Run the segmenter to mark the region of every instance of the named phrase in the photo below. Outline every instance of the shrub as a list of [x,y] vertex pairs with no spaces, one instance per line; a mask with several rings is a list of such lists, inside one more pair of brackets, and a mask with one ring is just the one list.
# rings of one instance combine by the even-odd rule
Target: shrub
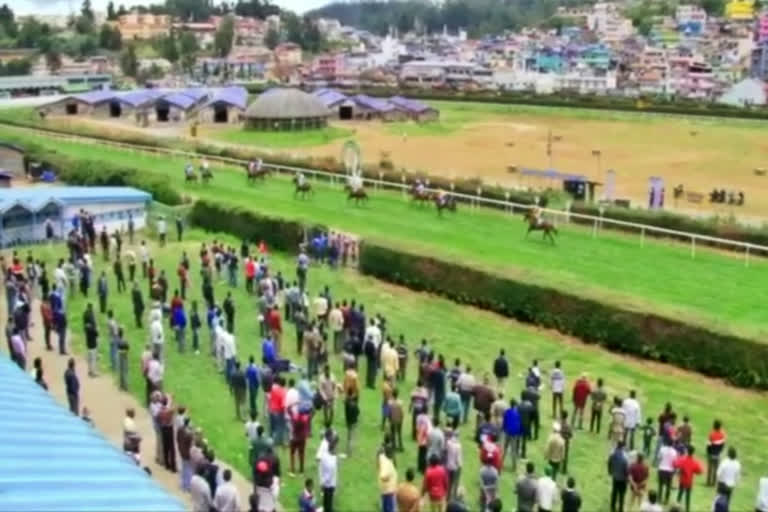
[[525,283],[448,262],[365,243],[360,250],[360,270],[365,274],[419,291],[439,294],[457,302],[489,310],[521,321],[556,330],[614,351],[671,364],[689,370],[697,371],[709,376],[723,378],[736,385],[744,387],[768,388],[768,345],[749,339],[726,335],[661,316],[633,311],[556,290]]
[[308,237],[307,232],[318,230],[328,231],[325,227],[319,226],[308,228],[297,222],[262,215],[250,210],[228,207],[223,204],[202,200],[195,202],[188,218],[192,224],[209,231],[230,233],[238,238],[255,242],[263,240],[273,248],[280,251],[297,252],[299,245]]

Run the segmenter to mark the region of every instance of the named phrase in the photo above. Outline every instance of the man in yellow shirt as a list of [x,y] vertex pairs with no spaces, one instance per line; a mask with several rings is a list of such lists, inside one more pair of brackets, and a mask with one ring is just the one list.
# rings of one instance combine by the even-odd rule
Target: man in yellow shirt
[[415,476],[415,471],[410,467],[406,472],[406,482],[402,483],[398,486],[396,496],[398,512],[420,512],[421,494],[418,488],[413,483]]
[[391,339],[387,339],[387,340],[382,348],[380,357],[381,361],[380,361],[384,377],[384,378],[393,382],[395,381],[399,367],[399,357],[396,349],[392,345]]
[[378,476],[381,498],[381,508],[382,512],[395,512],[395,494],[397,490],[397,473],[390,453],[387,453],[390,448],[388,448],[378,454]]

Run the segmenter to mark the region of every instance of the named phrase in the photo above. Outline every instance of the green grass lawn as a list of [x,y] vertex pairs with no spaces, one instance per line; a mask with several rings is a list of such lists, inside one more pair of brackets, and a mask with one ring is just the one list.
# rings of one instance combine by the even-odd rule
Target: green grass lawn
[[354,136],[354,130],[337,127],[327,127],[320,130],[313,130],[289,132],[274,132],[250,131],[239,128],[234,128],[222,130],[216,129],[206,133],[207,137],[225,142],[259,147],[274,148],[299,148],[324,145],[338,139]]
[[[470,363],[478,374],[490,370],[493,358],[502,347],[509,355],[513,377],[507,385],[507,396],[517,395],[523,383],[519,375],[533,358],[538,358],[543,369],[551,368],[555,360],[561,360],[570,385],[579,372],[586,371],[591,379],[604,378],[610,394],[625,396],[629,389],[637,389],[645,414],[655,417],[665,402],[672,401],[678,414],[692,417],[695,445],[703,455],[707,432],[715,416],[723,420],[731,443],[739,449],[745,475],[737,490],[731,509],[741,511],[752,506],[758,478],[764,474],[764,456],[758,448],[768,418],[765,395],[739,390],[700,376],[619,356],[548,332],[542,332],[489,313],[457,305],[449,301],[384,284],[350,270],[335,270],[314,266],[309,271],[309,289],[312,296],[327,284],[335,300],[355,298],[365,305],[369,315],[379,313],[387,316],[390,335],[404,334],[412,351],[421,338],[428,338],[437,352]],[[202,426],[218,457],[230,462],[246,476],[250,474],[247,465],[247,449],[241,424],[235,419],[232,399],[222,378],[217,373],[208,352],[208,329],[201,330],[201,354],[178,354],[170,330],[166,330],[168,368],[165,383],[178,402],[187,405],[194,423]],[[375,452],[381,441],[378,391],[363,390],[357,450],[352,457],[340,462],[338,509],[346,511],[376,511],[379,491],[375,479]],[[607,511],[610,485],[604,467],[609,448],[606,438],[578,431],[572,445],[570,472],[577,480],[586,511]],[[117,295],[112,272],[99,255],[93,258],[97,272],[106,267],[111,285],[109,303],[126,329],[126,338],[131,344],[130,390],[140,398],[145,390],[138,363],[148,331],[134,328],[129,294]],[[217,234],[203,234],[193,230],[184,244],[172,243],[163,251],[152,244],[152,253],[158,268],[167,271],[172,290],[176,285],[175,268],[184,249],[192,260],[190,300],[200,300],[198,244],[217,238],[239,246],[239,241]],[[236,330],[239,357],[245,359],[250,354],[261,355],[254,300],[246,295],[242,286],[233,290],[220,281],[214,291],[219,302],[231,289],[237,305]],[[472,428],[461,429],[465,463],[462,478],[473,507],[476,511],[478,456],[471,439]],[[76,349],[84,351],[81,317],[87,300],[76,294],[69,302],[70,324]],[[543,447],[550,427],[549,396],[545,390],[542,402],[542,440],[530,445],[530,457],[541,471]],[[285,477],[281,501],[287,510],[294,510],[303,479]],[[703,487],[701,477],[693,495],[693,511],[709,510],[714,491]],[[514,476],[507,464],[500,487],[505,510],[512,510]],[[415,444],[405,437],[406,452],[396,458],[399,474],[416,463]],[[270,268],[293,277],[294,259],[272,254]],[[315,422],[314,437],[308,448],[308,475],[318,480],[314,461],[319,423]],[[65,252],[62,246],[33,249],[51,265]],[[409,395],[415,381],[415,368],[411,357],[406,384],[401,386],[402,394]],[[293,331],[288,327],[285,346],[291,359],[296,357]],[[107,372],[109,348],[101,342],[102,366]],[[343,435],[343,416],[338,409],[335,426]],[[288,469],[287,450],[280,453],[285,473]],[[100,317],[100,330],[104,339],[107,319]],[[341,374],[339,362],[334,358],[332,365],[336,376]]]
[[543,285],[551,286],[644,311],[658,313],[711,327],[718,330],[759,338],[768,331],[768,321],[758,305],[768,283],[766,261],[754,257],[748,269],[738,257],[700,249],[693,260],[686,245],[646,240],[645,247],[640,247],[639,236],[603,232],[594,240],[591,229],[563,225],[556,247],[542,242],[538,235],[524,239],[525,227],[520,217],[484,209],[472,210],[465,206],[456,214],[438,218],[433,208],[422,208],[409,204],[399,193],[371,191],[373,197],[368,205],[358,207],[347,203],[341,189],[317,183],[314,197],[307,200],[294,199],[291,186],[286,178],[273,178],[253,186],[246,186],[243,171],[219,172],[209,186],[183,185],[184,160],[44,138],[14,135],[12,129],[0,128],[0,136],[22,143],[31,140],[49,144],[63,153],[137,167],[167,176],[190,196],[216,200],[278,216],[326,224],[332,228],[358,234],[366,238],[479,267]]

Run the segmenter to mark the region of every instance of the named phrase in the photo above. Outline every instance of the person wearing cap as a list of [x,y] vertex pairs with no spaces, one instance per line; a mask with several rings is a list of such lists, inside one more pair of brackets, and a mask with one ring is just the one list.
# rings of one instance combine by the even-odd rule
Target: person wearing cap
[[560,470],[565,454],[565,442],[561,434],[561,426],[559,422],[555,422],[552,428],[552,432],[548,439],[545,454],[546,459],[549,464],[549,475],[554,480],[556,479]]
[[555,503],[558,501],[557,485],[553,477],[555,472],[552,467],[546,467],[544,473],[544,475],[537,480],[536,494],[537,512],[553,512]]

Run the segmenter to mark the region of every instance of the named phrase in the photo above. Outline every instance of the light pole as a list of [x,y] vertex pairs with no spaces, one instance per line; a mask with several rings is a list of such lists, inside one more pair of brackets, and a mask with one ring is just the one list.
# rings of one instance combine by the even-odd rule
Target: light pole
[[597,149],[593,149],[591,153],[594,158],[595,156],[597,166],[596,170],[595,181],[597,181],[600,175],[601,171],[601,157],[602,155],[601,150]]

